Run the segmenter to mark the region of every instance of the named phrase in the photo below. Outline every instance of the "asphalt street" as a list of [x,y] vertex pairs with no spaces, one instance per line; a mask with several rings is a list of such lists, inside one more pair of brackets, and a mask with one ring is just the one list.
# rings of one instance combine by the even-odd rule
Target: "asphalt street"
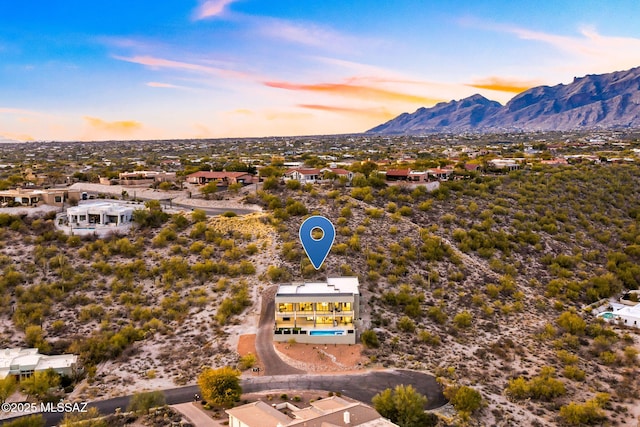
[[273,343],[273,333],[275,305],[274,300],[275,294],[277,287],[273,286],[266,290],[262,295],[262,303],[261,312],[256,340],[256,351],[258,356],[264,367],[264,373],[268,376],[279,375],[304,374],[304,372],[289,365],[282,361],[275,351]]
[[[284,390],[288,392],[296,390],[321,390],[337,392],[354,399],[369,404],[375,394],[387,388],[392,388],[398,385],[411,385],[419,392],[427,397],[428,401],[424,409],[431,409],[439,407],[446,403],[441,386],[436,382],[434,377],[424,373],[405,370],[385,370],[351,374],[321,375],[283,375],[242,378],[241,383],[244,393]],[[164,391],[166,402],[170,405],[192,401],[195,394],[201,394],[197,386],[187,386]],[[124,411],[129,403],[130,396],[124,396],[90,403],[89,407],[95,407],[103,414],[112,414],[119,408]],[[47,426],[54,426],[62,420],[64,413],[43,413]]]

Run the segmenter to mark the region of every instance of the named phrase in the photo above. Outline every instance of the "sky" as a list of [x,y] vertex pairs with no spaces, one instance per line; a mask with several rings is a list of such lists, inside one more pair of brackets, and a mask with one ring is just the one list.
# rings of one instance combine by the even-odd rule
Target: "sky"
[[0,2],[0,140],[47,141],[219,138],[361,133],[402,113],[479,93],[503,104],[520,92],[536,85],[568,84],[576,77],[640,67],[640,3],[636,0],[526,0],[347,0],[116,0],[94,1],[9,0]]

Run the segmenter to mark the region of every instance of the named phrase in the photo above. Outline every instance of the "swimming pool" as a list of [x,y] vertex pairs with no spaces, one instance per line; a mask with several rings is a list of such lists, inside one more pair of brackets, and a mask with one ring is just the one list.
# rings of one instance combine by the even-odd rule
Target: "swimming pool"
[[314,336],[340,336],[345,335],[345,331],[341,330],[313,330],[309,332],[309,335]]
[[616,315],[614,313],[610,312],[604,312],[600,314],[600,318],[601,317],[605,319],[612,319],[616,317]]

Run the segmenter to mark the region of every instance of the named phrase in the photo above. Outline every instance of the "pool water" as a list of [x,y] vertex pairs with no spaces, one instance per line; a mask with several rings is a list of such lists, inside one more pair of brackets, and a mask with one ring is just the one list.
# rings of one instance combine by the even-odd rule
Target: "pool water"
[[341,330],[313,330],[309,332],[309,335],[314,336],[340,336],[345,334],[345,332]]
[[609,312],[605,312],[601,314],[601,318],[602,317],[605,319],[612,319],[616,317],[613,313]]

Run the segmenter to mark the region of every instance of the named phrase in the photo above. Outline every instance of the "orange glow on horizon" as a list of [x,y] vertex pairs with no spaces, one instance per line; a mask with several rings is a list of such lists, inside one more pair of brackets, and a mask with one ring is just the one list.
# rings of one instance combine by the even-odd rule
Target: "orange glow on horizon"
[[370,100],[400,102],[407,102],[425,105],[434,105],[442,100],[378,88],[370,86],[340,83],[301,84],[273,81],[266,81],[264,85],[270,87],[288,90],[318,92]]
[[474,82],[466,85],[468,86],[477,88],[518,94],[534,87],[541,85],[542,83],[535,81],[521,81],[494,76],[481,80],[477,80]]

